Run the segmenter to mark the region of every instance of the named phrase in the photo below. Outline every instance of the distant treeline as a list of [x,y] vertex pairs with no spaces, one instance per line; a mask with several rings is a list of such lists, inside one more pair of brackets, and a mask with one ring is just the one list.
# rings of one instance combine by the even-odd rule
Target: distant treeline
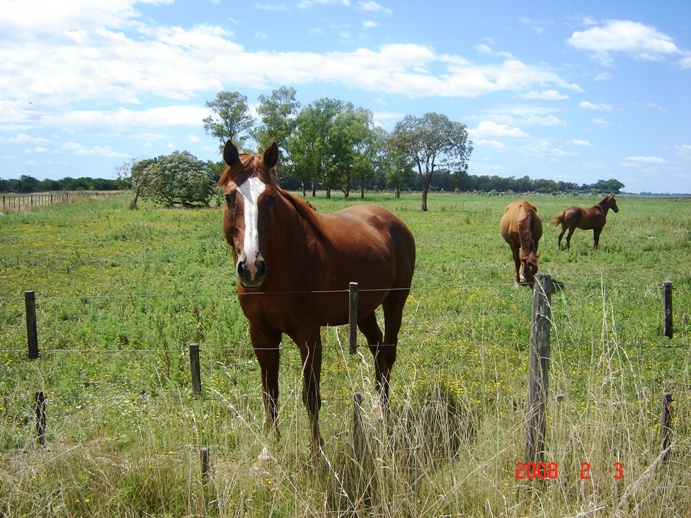
[[[517,193],[530,192],[548,193],[565,192],[586,192],[619,193],[624,184],[615,179],[600,180],[592,184],[583,184],[545,179],[532,179],[527,176],[520,178],[482,175],[478,176],[465,173],[451,173],[444,171],[437,171],[432,178],[431,191],[458,192],[505,192],[512,191]],[[0,179],[0,193],[28,193],[52,191],[67,191],[90,190],[99,191],[126,190],[131,188],[130,178],[114,179],[106,179],[85,177],[77,178],[68,177],[58,180],[39,180],[30,176],[21,175],[19,179]],[[375,190],[385,190],[387,186],[384,178],[375,177],[368,181],[368,188]],[[420,178],[416,175],[410,178],[403,189],[417,191],[421,190]],[[289,178],[283,178],[281,182],[284,188],[297,190],[300,186],[297,182]]]
[[616,179],[600,180],[591,184],[578,184],[574,182],[556,181],[549,179],[532,179],[527,176],[520,178],[511,177],[507,178],[501,177],[495,175],[491,176],[484,175],[480,176],[470,175],[464,172],[451,173],[444,171],[440,171],[434,174],[431,184],[431,190],[450,192],[460,191],[465,192],[490,192],[494,191],[501,192],[512,191],[518,193],[531,192],[546,193],[569,192],[583,192],[618,193],[625,185]]
[[53,191],[74,191],[83,190],[100,191],[123,190],[130,189],[131,185],[128,179],[106,179],[85,177],[77,178],[68,177],[58,180],[44,179],[46,180],[39,180],[30,176],[23,175],[16,179],[0,179],[0,192],[5,193],[29,193]]

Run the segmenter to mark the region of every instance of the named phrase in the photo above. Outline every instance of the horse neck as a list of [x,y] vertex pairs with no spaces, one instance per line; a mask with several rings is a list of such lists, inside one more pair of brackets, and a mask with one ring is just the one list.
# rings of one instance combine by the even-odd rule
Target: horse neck
[[608,211],[610,208],[610,199],[608,196],[596,205],[596,207],[599,207],[603,214],[607,215]]
[[525,218],[519,222],[519,237],[521,248],[521,252],[524,259],[535,255],[535,243],[532,230],[533,228],[533,215],[531,212],[527,212]]
[[[274,219],[282,225],[281,233],[288,238],[293,243],[298,235],[300,240],[307,232],[322,237],[324,236],[323,228],[321,222],[321,215],[301,200],[292,195],[286,191],[281,191],[277,199],[281,201],[275,205],[277,211],[274,215]],[[288,250],[294,247],[289,246]],[[276,227],[276,221],[273,226]]]

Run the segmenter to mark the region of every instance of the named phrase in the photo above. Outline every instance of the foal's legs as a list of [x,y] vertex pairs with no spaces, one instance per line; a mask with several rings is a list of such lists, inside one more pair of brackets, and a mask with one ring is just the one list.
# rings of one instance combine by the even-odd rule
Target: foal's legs
[[596,248],[597,250],[599,243],[599,237],[603,227],[599,227],[598,229],[597,227],[593,229],[594,237],[594,248]]

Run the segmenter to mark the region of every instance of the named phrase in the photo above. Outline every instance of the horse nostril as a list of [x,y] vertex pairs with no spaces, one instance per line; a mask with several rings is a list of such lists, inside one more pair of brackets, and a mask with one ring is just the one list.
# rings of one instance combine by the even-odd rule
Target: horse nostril
[[237,267],[237,274],[241,279],[244,278],[245,270],[245,261],[239,261]]
[[257,275],[259,278],[263,278],[265,276],[266,272],[266,264],[264,260],[258,260],[257,263]]

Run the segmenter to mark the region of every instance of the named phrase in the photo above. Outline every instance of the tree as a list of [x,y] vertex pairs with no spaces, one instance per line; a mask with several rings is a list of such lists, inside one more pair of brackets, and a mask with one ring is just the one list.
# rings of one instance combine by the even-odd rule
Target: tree
[[378,155],[378,161],[381,169],[384,173],[387,185],[394,188],[396,198],[400,198],[401,188],[413,178],[415,174],[413,162],[409,154],[405,152],[404,146],[396,142],[397,135],[392,134],[379,136],[380,153]]
[[305,190],[304,184],[306,180],[311,179],[312,185],[312,195],[316,197],[316,187],[319,182],[325,187],[327,198],[329,198],[332,187],[337,184],[332,165],[333,159],[333,150],[329,143],[333,135],[332,128],[336,117],[342,108],[342,102],[334,99],[322,98],[312,103],[301,110],[298,116],[296,129],[287,143],[286,147],[292,159],[293,167],[293,172],[302,182],[304,196]]
[[213,114],[203,119],[204,128],[206,132],[219,140],[222,147],[229,138],[239,148],[243,145],[248,133],[252,128],[254,121],[250,115],[247,103],[247,97],[237,92],[222,91],[218,93],[213,101],[207,101],[206,106],[212,109]]
[[341,109],[334,120],[329,141],[329,145],[333,159],[331,166],[334,168],[333,177],[341,180],[341,187],[346,197],[348,197],[356,179],[360,186],[361,198],[364,198],[365,181],[373,175],[374,136],[373,127],[373,115],[371,111],[361,108],[357,108],[351,103],[342,104]]
[[420,118],[410,115],[406,115],[403,120],[397,123],[393,132],[395,136],[394,143],[399,147],[400,151],[409,156],[415,164],[422,183],[422,210],[427,212],[427,197],[432,177],[437,166],[443,166],[456,171],[465,171],[472,149],[472,142],[468,141],[466,126],[460,123],[449,120],[447,116],[435,113],[427,113]]
[[262,149],[268,148],[274,140],[279,147],[285,149],[285,144],[297,125],[297,116],[301,105],[296,99],[296,92],[295,88],[281,87],[268,96],[262,95],[258,96],[259,104],[257,111],[262,123],[252,133],[253,137]]
[[213,180],[214,172],[209,169],[208,164],[199,160],[187,151],[176,151],[171,154],[138,163],[133,167],[131,177],[136,193],[144,199],[151,199],[157,203],[161,203],[168,207],[179,204],[188,206],[201,203],[207,207],[215,191],[215,184]]

